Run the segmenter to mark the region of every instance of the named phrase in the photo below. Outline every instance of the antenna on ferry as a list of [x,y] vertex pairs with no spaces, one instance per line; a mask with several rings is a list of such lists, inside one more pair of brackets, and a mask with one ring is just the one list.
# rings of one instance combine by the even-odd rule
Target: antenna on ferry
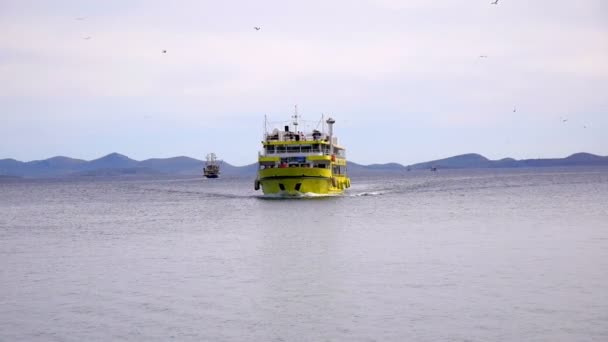
[[330,150],[330,154],[332,154],[332,156],[334,152],[333,139],[333,125],[335,122],[335,120],[333,118],[329,117],[326,122],[328,124],[329,132],[329,136]]
[[268,131],[267,128],[267,116],[265,113],[264,118],[264,139],[266,139],[266,135]]
[[323,136],[325,136],[325,129],[324,114],[322,113],[321,121],[322,131]]
[[294,127],[294,131],[297,132],[298,132],[297,126],[298,126],[298,117],[297,105],[295,105],[294,114],[292,117],[294,119],[293,123]]

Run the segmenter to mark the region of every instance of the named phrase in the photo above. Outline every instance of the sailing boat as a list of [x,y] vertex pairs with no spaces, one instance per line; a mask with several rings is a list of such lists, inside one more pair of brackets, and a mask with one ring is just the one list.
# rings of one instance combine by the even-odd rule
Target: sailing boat
[[218,178],[220,173],[220,169],[219,162],[217,159],[216,155],[213,153],[211,153],[206,156],[206,161],[205,166],[203,171],[206,178]]

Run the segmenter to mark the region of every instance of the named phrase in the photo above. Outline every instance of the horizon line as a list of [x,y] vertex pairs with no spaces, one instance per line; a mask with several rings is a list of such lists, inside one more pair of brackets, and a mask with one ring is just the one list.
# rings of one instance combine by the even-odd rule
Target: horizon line
[[[405,167],[414,165],[451,158],[456,157],[470,155],[475,155],[480,156],[491,161],[498,161],[508,159],[512,159],[517,161],[526,160],[564,159],[578,154],[588,154],[600,157],[608,157],[608,155],[603,155],[582,151],[578,152],[572,153],[564,157],[548,157],[528,158],[518,159],[510,157],[506,157],[498,159],[490,159],[479,153],[474,152],[458,154],[446,157],[408,164],[404,164],[394,161],[364,164],[353,161],[346,161],[349,162],[364,166],[378,165],[393,164],[397,164]],[[76,158],[63,155],[58,155],[42,159],[37,159],[25,161],[9,157],[7,158],[1,158],[0,161],[5,160],[12,160],[23,163],[28,163],[47,160],[55,158],[65,158],[87,162],[98,160],[113,155],[118,155],[137,162],[141,162],[149,160],[160,159],[188,158],[203,162],[204,160],[184,155],[181,155],[169,157],[155,157],[138,160],[118,152],[111,152],[100,157],[88,160],[86,159]],[[220,161],[235,167],[243,167],[258,163],[256,161],[247,164],[239,165],[232,164],[220,158]]]

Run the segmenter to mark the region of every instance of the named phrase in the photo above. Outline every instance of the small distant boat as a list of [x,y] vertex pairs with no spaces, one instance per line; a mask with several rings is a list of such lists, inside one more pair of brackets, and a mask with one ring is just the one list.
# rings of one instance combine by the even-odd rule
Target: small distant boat
[[437,167],[436,166],[432,166],[430,169],[430,171],[434,171],[432,172],[437,171]]
[[216,156],[214,153],[211,153],[206,156],[206,163],[203,172],[205,177],[208,178],[218,178],[220,173],[220,166]]

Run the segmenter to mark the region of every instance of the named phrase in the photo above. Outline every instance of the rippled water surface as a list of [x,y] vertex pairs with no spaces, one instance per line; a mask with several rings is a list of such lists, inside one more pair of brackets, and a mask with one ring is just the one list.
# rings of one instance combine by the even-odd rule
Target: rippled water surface
[[608,341],[608,169],[537,169],[521,170],[412,172],[397,176],[353,178],[353,187],[342,197],[289,200],[259,199],[251,179],[71,180],[26,180],[0,181],[0,341],[108,341],[112,340],[281,341]]

